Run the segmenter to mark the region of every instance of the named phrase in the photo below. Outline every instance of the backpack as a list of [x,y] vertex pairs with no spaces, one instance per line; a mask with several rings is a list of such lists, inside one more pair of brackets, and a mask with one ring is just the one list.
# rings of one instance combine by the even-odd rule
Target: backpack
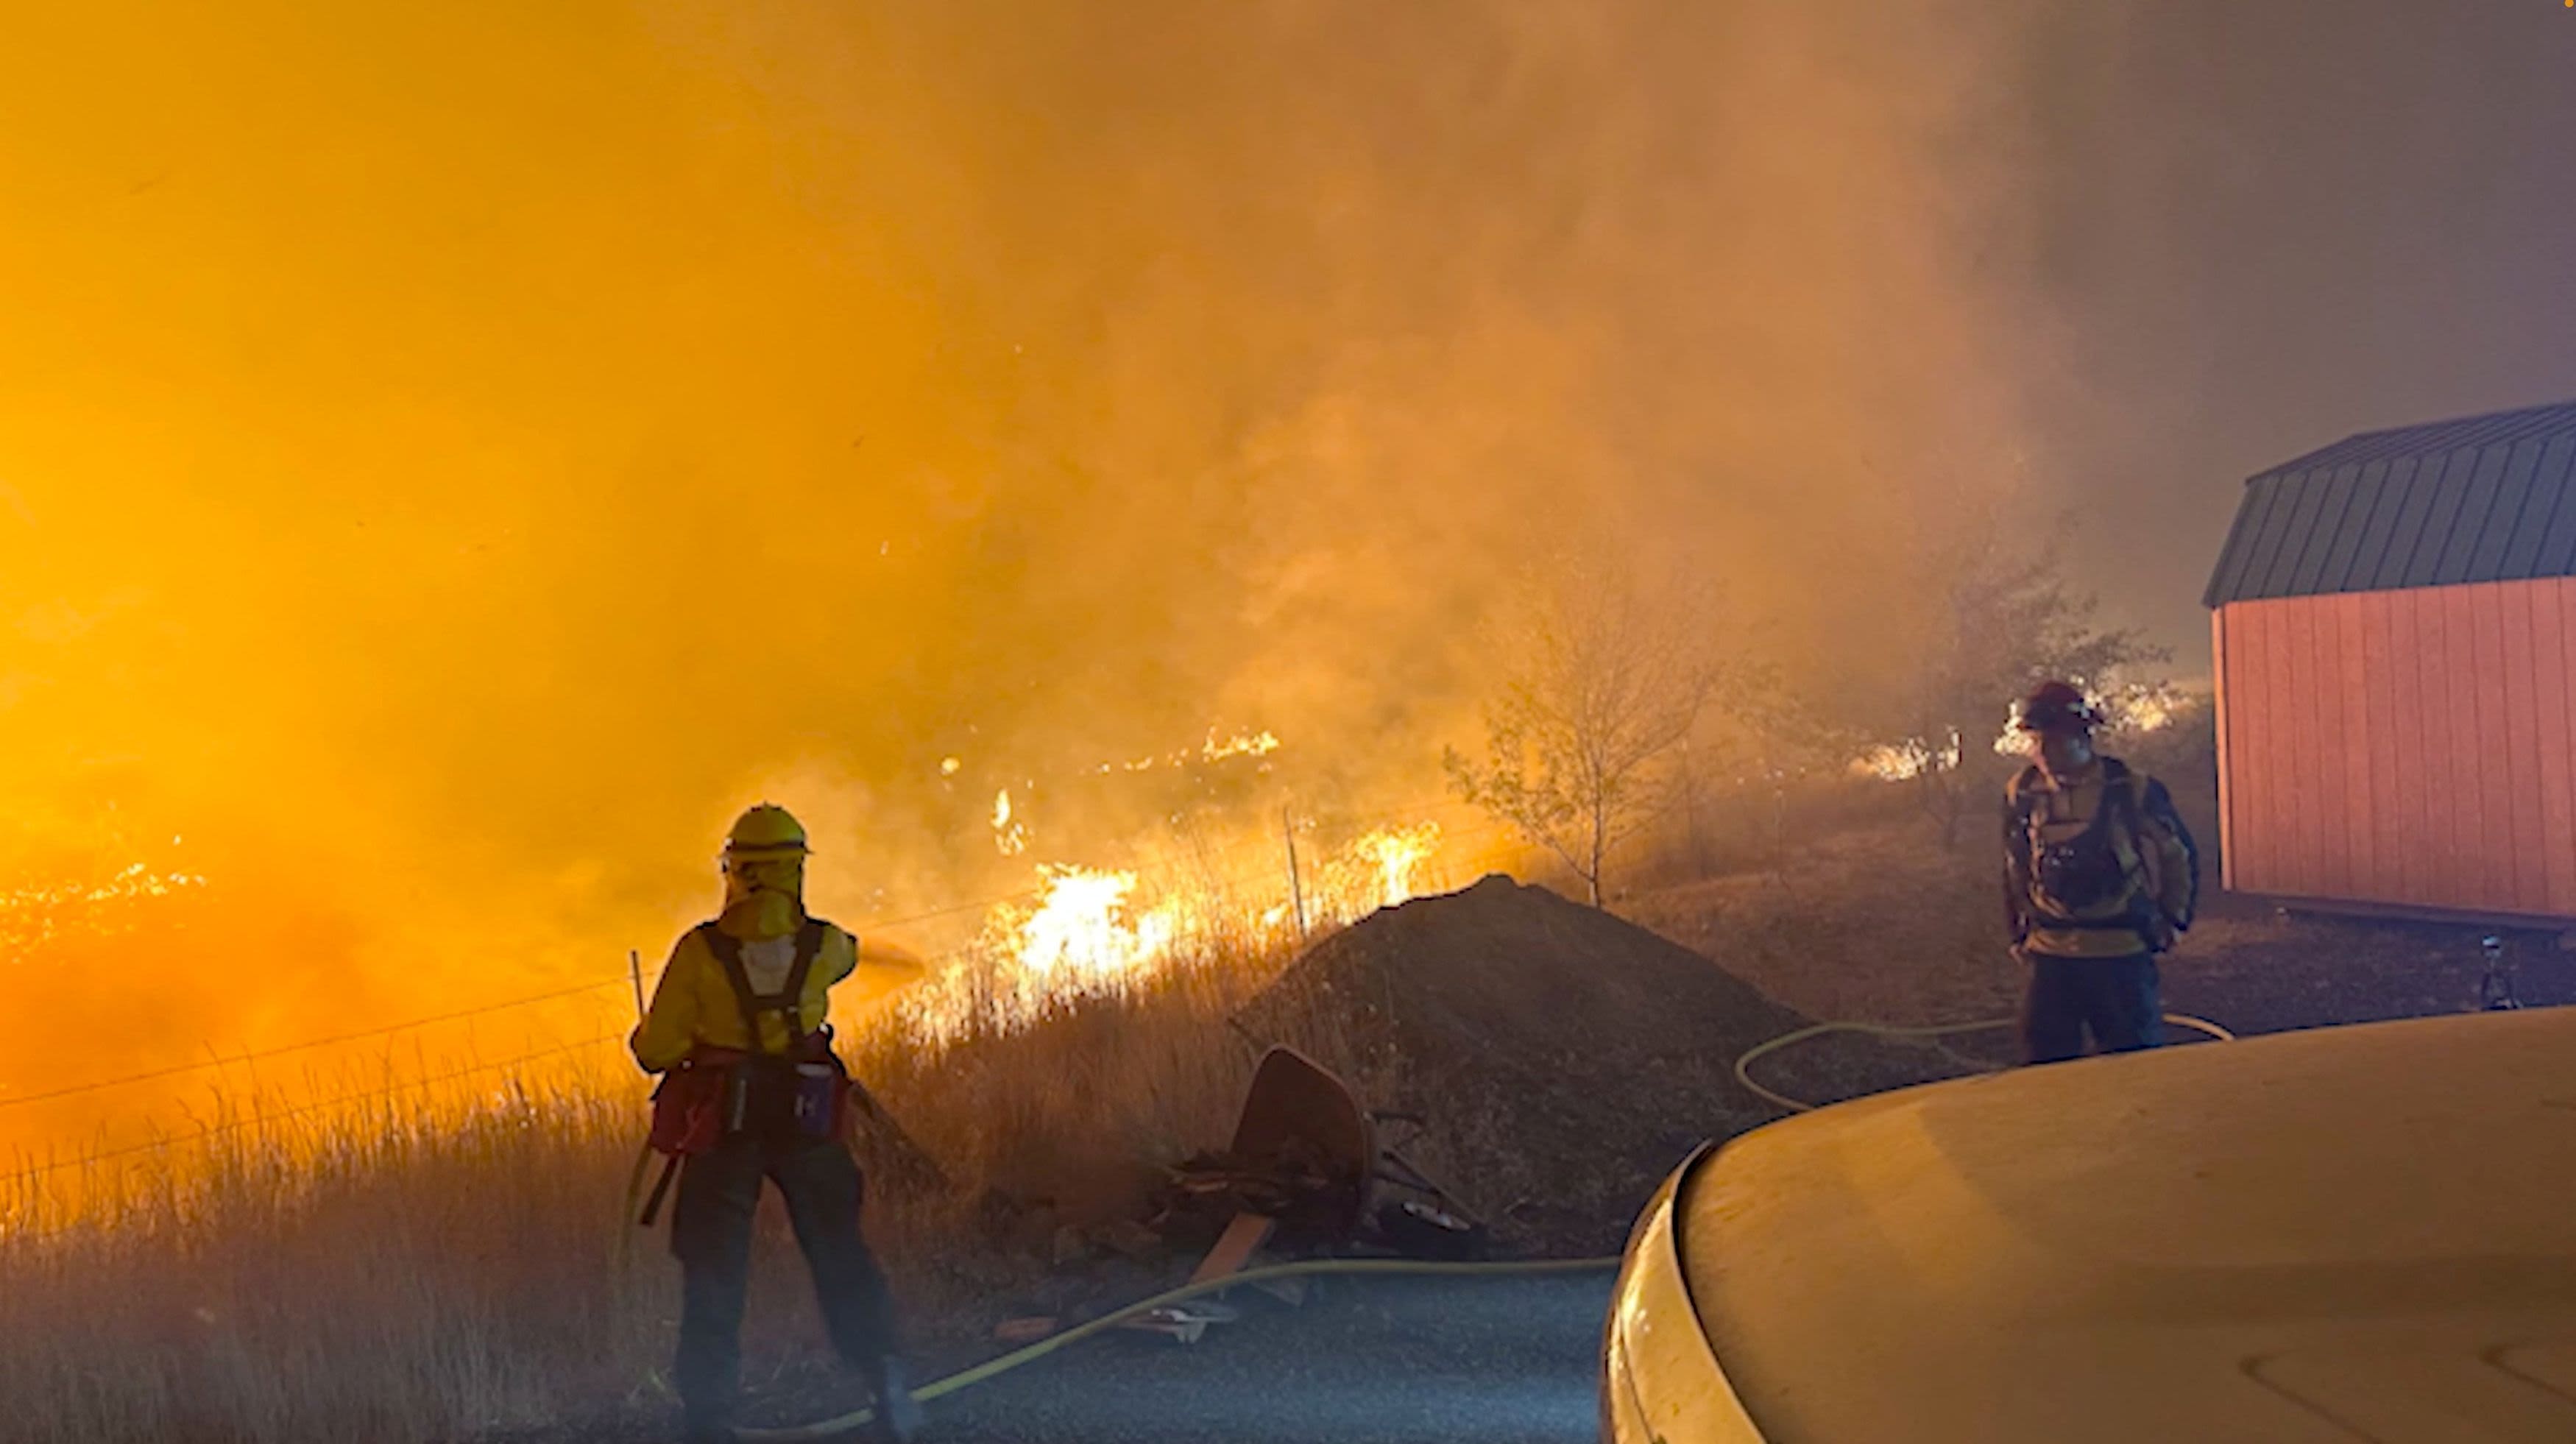
[[[2049,928],[2134,930],[2153,947],[2190,924],[2190,902],[2180,917],[2168,917],[2138,871],[2144,862],[2141,841],[2145,810],[2154,810],[2158,824],[2174,837],[2186,857],[2190,875],[2189,898],[2196,904],[2199,878],[2197,845],[2161,785],[2149,779],[2143,808],[2130,769],[2117,758],[2103,758],[2104,798],[2082,833],[2053,843],[2043,841],[2036,766],[2025,769],[2014,784],[2014,805],[2020,821],[2023,858],[2029,883],[2044,911],[2031,921]],[[2073,915],[2097,909],[2126,892],[2133,906],[2109,917],[2083,918]],[[2122,859],[2115,827],[2125,827],[2136,863]]]

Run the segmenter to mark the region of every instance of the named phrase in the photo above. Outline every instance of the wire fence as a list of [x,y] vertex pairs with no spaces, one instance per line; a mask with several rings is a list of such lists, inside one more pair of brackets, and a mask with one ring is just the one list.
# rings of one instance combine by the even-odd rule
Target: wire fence
[[271,1127],[297,1119],[496,1072],[622,1040],[626,1034],[619,1030],[437,1073],[402,1079],[379,1087],[353,1091],[278,1109],[260,1109],[233,1119],[181,1133],[20,1169],[0,1169],[0,1179],[38,1178],[123,1158],[162,1152],[245,1131]]
[[228,1055],[215,1055],[196,1061],[0,1099],[0,1109],[36,1104],[130,1085],[241,1065],[351,1043],[396,1035],[407,1031],[509,1011],[587,994],[628,983],[626,974],[615,978],[475,1007],[419,1017],[375,1028]]
[[[266,1109],[183,1133],[22,1168],[0,1168],[0,1185],[27,1187],[71,1171],[91,1172],[99,1167],[204,1145],[219,1138],[278,1127],[292,1121],[499,1072],[623,1040],[623,1032],[611,1032],[497,1059],[278,1109]],[[73,1223],[42,1230],[8,1226],[0,1220],[0,1245],[48,1244],[94,1227],[98,1219],[77,1217]]]

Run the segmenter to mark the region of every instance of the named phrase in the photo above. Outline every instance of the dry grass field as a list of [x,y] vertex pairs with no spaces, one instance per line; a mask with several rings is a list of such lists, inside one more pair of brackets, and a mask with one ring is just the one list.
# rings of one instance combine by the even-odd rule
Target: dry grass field
[[[31,1179],[0,1195],[0,1441],[11,1444],[544,1438],[564,1421],[656,1416],[676,1297],[675,1268],[627,1212],[645,1093],[606,1039],[523,1068],[305,1116],[244,1117],[105,1179],[79,1219],[46,1214]],[[919,1334],[937,1352],[965,1352],[1011,1301],[1052,1298],[1117,1287],[1114,1256],[1087,1243],[1086,1227],[1133,1214],[1163,1164],[1224,1142],[1260,1042],[1234,1020],[1293,961],[1283,943],[1218,939],[1129,988],[1006,1025],[973,1015],[929,1033],[893,1012],[847,1041],[856,1070],[946,1176],[937,1180],[872,1146],[869,1224]],[[1990,840],[1974,827],[1947,849],[1900,806],[1863,799],[1752,863],[1631,893],[1619,908],[1808,1016],[1917,1023],[2009,1014],[2019,979],[2000,948]],[[2170,1003],[2249,1031],[2464,1009],[2475,999],[2476,949],[2460,930],[2298,918],[2222,899],[2166,968]],[[1271,997],[1262,1022],[1341,1066],[1370,1101],[1455,1114],[1479,1135],[1426,1138],[1429,1163],[1500,1156],[1493,1099],[1463,1100],[1358,1039],[1348,999]],[[771,1392],[817,1371],[819,1338],[781,1218],[766,1216],[755,1295],[752,1386]],[[1836,1059],[1847,1041],[1781,1064],[1780,1086],[1886,1086],[1956,1071],[1959,1060],[1920,1048]],[[2184,737],[2151,759],[2212,843],[2204,760]],[[2527,940],[2522,984],[2530,1002],[2576,1001],[2576,958]],[[1676,1137],[1705,1122],[1695,1115],[1641,1121]]]
[[[21,1179],[17,1223],[0,1236],[0,1441],[100,1442],[462,1439],[626,1408],[651,1410],[672,1332],[677,1270],[625,1212],[646,1090],[605,1065],[613,1040],[589,1052],[478,1080],[472,1093],[398,1094],[357,1109],[267,1123],[246,1119],[118,1174],[81,1220],[44,1226]],[[948,1176],[942,1186],[892,1165],[876,1169],[867,1223],[913,1313],[935,1328],[948,1307],[1047,1269],[1059,1229],[1114,1210],[1151,1177],[1152,1163],[1222,1142],[1254,1055],[1223,1020],[1283,960],[1216,953],[1177,965],[1124,996],[1095,998],[1012,1033],[970,1030],[929,1045],[895,1020],[854,1040],[854,1064]],[[818,1339],[780,1217],[766,1215],[753,1353],[772,1370],[797,1367]]]

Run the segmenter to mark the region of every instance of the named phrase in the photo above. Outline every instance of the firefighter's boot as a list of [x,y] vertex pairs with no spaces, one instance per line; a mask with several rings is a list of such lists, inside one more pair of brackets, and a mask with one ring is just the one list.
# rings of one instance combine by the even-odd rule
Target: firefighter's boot
[[877,1359],[865,1371],[875,1397],[875,1418],[872,1436],[882,1444],[911,1444],[925,1425],[924,1410],[912,1394],[900,1359],[890,1353]]

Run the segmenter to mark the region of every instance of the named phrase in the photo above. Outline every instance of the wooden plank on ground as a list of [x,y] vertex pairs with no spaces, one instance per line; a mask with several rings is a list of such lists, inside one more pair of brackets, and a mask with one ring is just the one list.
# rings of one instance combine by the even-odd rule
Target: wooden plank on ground
[[1256,1252],[1267,1242],[1277,1225],[1276,1218],[1242,1211],[1231,1220],[1217,1242],[1194,1270],[1188,1281],[1192,1284],[1205,1283],[1241,1271]]

